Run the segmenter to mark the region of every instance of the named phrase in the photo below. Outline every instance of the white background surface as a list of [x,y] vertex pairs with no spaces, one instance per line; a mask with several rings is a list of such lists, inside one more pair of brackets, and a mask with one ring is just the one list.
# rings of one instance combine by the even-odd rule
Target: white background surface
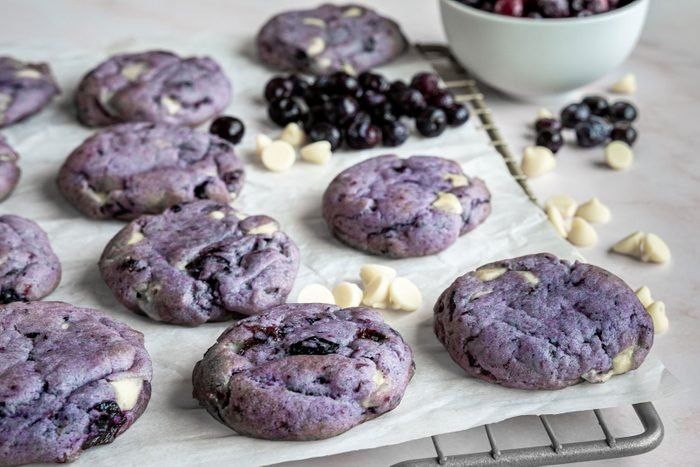
[[[641,109],[642,117],[638,125],[641,136],[636,148],[637,162],[631,172],[620,174],[601,167],[602,154],[597,150],[579,151],[567,146],[560,154],[557,172],[535,181],[531,184],[541,199],[562,191],[583,200],[595,194],[612,208],[614,220],[600,230],[601,245],[583,252],[589,260],[618,273],[634,285],[648,284],[657,298],[667,302],[671,324],[669,333],[657,339],[655,350],[672,372],[687,385],[696,387],[700,383],[698,307],[696,298],[700,292],[700,283],[695,267],[697,236],[700,220],[697,207],[700,202],[700,166],[695,148],[698,143],[697,121],[700,92],[697,86],[700,76],[700,59],[694,47],[700,39],[696,24],[700,14],[700,3],[693,0],[655,1],[652,5],[649,22],[638,49],[620,71],[634,71],[640,80],[640,91],[633,99]],[[58,38],[79,48],[140,34],[170,34],[186,37],[201,32],[253,31],[271,12],[293,5],[315,5],[313,1],[259,1],[137,2],[94,1],[90,2],[4,0],[0,5],[0,54],[10,42],[45,44]],[[666,426],[666,440],[657,450],[641,457],[613,462],[617,465],[691,464],[697,463],[696,439],[700,429],[700,401],[692,392],[656,404]],[[443,41],[436,3],[422,1],[382,0],[381,9],[398,19],[412,41]],[[667,266],[645,265],[630,259],[608,254],[605,248],[633,230],[654,231],[667,240],[674,254],[673,263]],[[540,103],[515,102],[494,93],[488,93],[488,102],[495,112],[495,118],[516,154],[531,140],[527,125]],[[383,465],[413,456],[428,456],[433,454],[426,440],[397,447],[334,457],[331,461],[337,465],[370,464]],[[507,446],[519,443],[510,437],[512,425],[525,424],[519,420],[497,432]],[[589,88],[597,92],[603,91],[616,76],[612,75]],[[591,414],[569,416],[571,423],[587,423]],[[569,101],[571,97],[544,102],[554,109]],[[476,441],[465,448],[486,447]],[[630,418],[628,411],[620,410],[618,416]],[[327,459],[314,462],[319,466],[331,462]]]

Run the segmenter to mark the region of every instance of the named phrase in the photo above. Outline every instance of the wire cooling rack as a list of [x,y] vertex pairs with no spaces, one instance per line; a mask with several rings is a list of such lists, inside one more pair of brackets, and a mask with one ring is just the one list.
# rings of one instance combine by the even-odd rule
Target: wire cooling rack
[[[509,449],[501,449],[492,424],[483,425],[490,448],[488,451],[453,455],[446,455],[440,435],[431,437],[436,455],[428,458],[408,460],[398,463],[394,467],[465,466],[526,466],[560,464],[625,457],[641,454],[654,449],[662,442],[664,434],[663,424],[652,403],[646,402],[632,405],[644,432],[630,436],[616,437],[601,410],[595,409],[593,413],[600,429],[600,439],[562,443],[563,437],[555,431],[552,421],[557,415],[541,415],[537,417],[548,437],[550,444]],[[483,96],[476,83],[454,58],[446,46],[438,44],[417,44],[417,49],[442,77],[447,87],[452,90],[459,101],[469,103],[480,121],[482,127],[490,137],[491,143],[504,159],[509,171],[534,203],[539,204],[494,122]]]

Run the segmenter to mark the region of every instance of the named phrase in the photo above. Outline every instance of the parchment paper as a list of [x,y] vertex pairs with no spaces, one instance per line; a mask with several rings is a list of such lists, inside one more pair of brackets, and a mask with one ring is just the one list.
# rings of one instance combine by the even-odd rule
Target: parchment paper
[[[138,422],[111,445],[85,451],[77,465],[201,465],[227,462],[233,465],[268,464],[399,443],[436,434],[452,432],[525,414],[555,413],[623,405],[666,397],[678,389],[677,381],[652,354],[640,369],[600,385],[584,384],[558,391],[524,391],[508,389],[467,378],[435,338],[432,329],[432,306],[439,294],[458,276],[488,261],[531,253],[546,251],[571,259],[581,258],[572,246],[557,236],[539,209],[527,199],[473,117],[469,124],[433,140],[415,136],[394,152],[402,156],[420,154],[450,157],[462,163],[466,173],[484,178],[493,194],[493,213],[485,223],[441,254],[425,258],[390,260],[369,256],[341,245],[329,235],[320,215],[320,197],[331,178],[343,169],[370,156],[391,152],[381,148],[363,152],[337,153],[327,165],[318,166],[299,161],[288,173],[276,174],[263,170],[253,153],[254,137],[261,130],[273,136],[279,131],[266,122],[266,111],[261,95],[263,85],[272,73],[255,62],[249,37],[241,34],[229,37],[166,38],[124,41],[101,50],[92,50],[87,42],[84,50],[63,50],[58,42],[37,50],[10,43],[3,51],[24,59],[49,61],[65,93],[50,108],[29,121],[2,131],[21,155],[22,179],[12,197],[0,205],[0,213],[15,213],[36,220],[47,231],[64,269],[62,283],[49,299],[98,308],[142,331],[154,363],[153,395],[149,407]],[[217,59],[234,82],[234,99],[227,112],[241,117],[247,124],[246,138],[237,151],[246,160],[247,180],[237,207],[250,214],[264,213],[277,218],[302,251],[302,266],[289,301],[293,301],[301,287],[315,281],[331,287],[340,280],[358,281],[359,266],[371,261],[390,265],[419,285],[425,300],[421,309],[413,313],[385,311],[387,321],[402,333],[414,350],[417,370],[400,406],[394,411],[332,439],[310,442],[270,442],[239,436],[213,419],[191,398],[191,369],[228,323],[220,323],[188,328],[156,323],[122,309],[100,278],[96,263],[106,242],[124,225],[118,222],[86,220],[64,201],[56,187],[55,176],[63,160],[91,132],[76,123],[72,103],[73,92],[82,74],[112,53],[120,51],[137,51],[158,47],[186,54],[209,54]],[[383,70],[390,77],[408,79],[414,72],[430,69],[416,54],[412,54]]]

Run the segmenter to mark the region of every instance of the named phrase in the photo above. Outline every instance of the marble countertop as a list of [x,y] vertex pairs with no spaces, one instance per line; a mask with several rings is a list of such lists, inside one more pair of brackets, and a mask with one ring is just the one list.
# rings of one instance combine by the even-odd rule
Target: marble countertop
[[[700,306],[696,305],[700,289],[700,279],[694,263],[699,250],[695,243],[700,227],[700,164],[695,146],[700,144],[696,121],[700,104],[700,57],[696,49],[699,38],[696,21],[700,16],[700,3],[696,0],[654,1],[641,42],[629,60],[617,71],[574,95],[531,102],[516,101],[484,88],[496,121],[514,153],[519,154],[533,139],[528,126],[540,106],[556,109],[587,92],[603,93],[612,81],[626,72],[636,73],[640,89],[632,99],[641,110],[640,139],[635,148],[636,162],[631,170],[619,174],[602,166],[602,150],[579,150],[567,146],[560,152],[556,171],[530,183],[540,200],[557,193],[567,193],[582,201],[595,195],[612,208],[613,222],[599,228],[600,245],[582,251],[588,260],[619,274],[633,286],[648,284],[656,298],[666,302],[671,326],[668,333],[658,337],[654,349],[670,370],[689,388],[700,386]],[[188,35],[202,32],[227,33],[234,29],[257,26],[271,13],[292,6],[314,6],[318,0],[278,0],[274,2],[214,0],[154,2],[99,0],[2,0],[0,51],[17,41],[42,45],[55,39],[83,48],[87,41],[109,43],[134,35]],[[665,424],[666,438],[659,448],[642,456],[603,463],[622,465],[697,464],[700,457],[695,446],[700,430],[700,399],[691,392],[655,404]],[[406,0],[381,0],[381,11],[398,19],[412,41],[445,42],[436,1]],[[674,255],[671,264],[662,266],[646,264],[606,252],[610,245],[635,230],[656,232],[668,242]],[[391,447],[340,455],[293,465],[384,465],[406,459],[434,455],[428,439]],[[499,428],[498,435],[510,448],[519,445],[513,430],[526,421],[516,419]],[[467,443],[466,449],[486,449],[486,444],[473,432],[450,438],[454,444]],[[590,413],[567,416],[571,427],[593,423]],[[611,411],[622,420],[633,419],[630,408]]]

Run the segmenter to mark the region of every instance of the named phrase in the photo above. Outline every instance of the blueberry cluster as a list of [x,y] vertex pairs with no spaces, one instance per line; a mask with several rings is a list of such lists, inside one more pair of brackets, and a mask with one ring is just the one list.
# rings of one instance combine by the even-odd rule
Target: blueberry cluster
[[635,0],[455,0],[460,3],[477,8],[485,11],[508,16],[534,18],[556,18],[581,17],[604,13],[614,9],[624,7]]
[[564,140],[562,136],[562,129],[570,129],[575,131],[577,144],[582,147],[588,148],[604,144],[609,140],[620,141],[633,145],[637,138],[637,132],[631,123],[638,117],[638,111],[632,103],[622,100],[611,104],[602,96],[587,96],[581,102],[569,104],[561,110],[560,119],[550,118],[540,118],[535,122],[536,138],[536,145],[546,147],[555,153],[563,146]]
[[293,122],[303,126],[310,141],[330,141],[333,151],[345,143],[350,149],[366,149],[381,145],[392,147],[401,145],[409,138],[410,130],[406,120],[415,119],[415,128],[423,136],[434,137],[443,133],[447,126],[460,126],[469,119],[470,113],[466,106],[457,102],[449,90],[442,88],[439,77],[434,73],[417,73],[408,84],[400,80],[390,82],[386,77],[374,72],[364,72],[356,77],[341,71],[309,81],[296,74],[274,77],[265,85],[264,96],[268,104],[268,115],[273,122],[282,127]]

